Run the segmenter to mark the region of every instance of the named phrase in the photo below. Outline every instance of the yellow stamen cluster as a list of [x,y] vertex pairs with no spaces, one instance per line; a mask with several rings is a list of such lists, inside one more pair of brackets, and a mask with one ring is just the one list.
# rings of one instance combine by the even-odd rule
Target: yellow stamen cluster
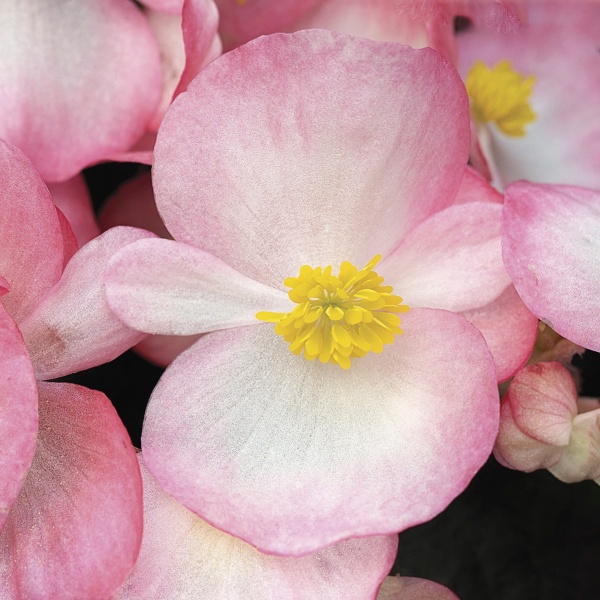
[[361,270],[347,261],[342,263],[338,275],[332,275],[332,266],[311,268],[308,264],[301,267],[298,277],[287,278],[283,284],[290,289],[287,296],[299,305],[288,313],[260,312],[255,315],[258,320],[276,323],[275,332],[283,337],[290,345],[290,350],[296,355],[303,353],[307,360],[319,359],[322,363],[331,362],[347,370],[351,365],[351,358],[364,356],[368,352],[381,353],[385,344],[392,344],[395,335],[401,334],[399,313],[407,312],[410,308],[402,303],[402,298],[392,293],[392,286],[382,286],[383,280],[373,269],[382,257],[378,254]]
[[471,111],[474,119],[480,123],[493,122],[504,133],[510,136],[519,137],[525,135],[525,126],[536,120],[536,115],[531,108],[529,100],[536,77],[530,76],[526,78],[512,68],[510,61],[504,60],[496,64],[492,69],[480,61],[476,62],[469,72],[466,82],[466,87],[471,103]]

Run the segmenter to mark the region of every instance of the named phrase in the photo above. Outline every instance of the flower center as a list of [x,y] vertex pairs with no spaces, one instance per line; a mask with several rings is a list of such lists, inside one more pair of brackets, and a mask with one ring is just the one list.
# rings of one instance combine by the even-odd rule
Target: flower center
[[531,108],[529,100],[536,77],[530,76],[526,78],[513,69],[509,60],[504,60],[499,62],[491,69],[482,62],[478,60],[469,72],[466,82],[466,87],[471,103],[471,111],[474,119],[479,123],[494,122],[499,129],[508,136],[519,137],[525,135],[525,126],[536,120],[536,115]]
[[342,262],[338,275],[333,275],[331,266],[313,268],[307,265],[301,266],[298,277],[285,278],[284,285],[289,288],[288,297],[298,305],[290,313],[257,312],[256,319],[276,323],[274,330],[290,344],[290,350],[296,355],[303,353],[307,360],[319,359],[322,363],[331,362],[349,370],[352,358],[364,356],[368,352],[381,353],[385,344],[392,344],[395,335],[401,334],[399,313],[407,312],[410,308],[402,303],[402,298],[392,293],[393,287],[382,285],[383,279],[373,269],[380,260],[382,255],[377,255],[360,270],[349,262]]

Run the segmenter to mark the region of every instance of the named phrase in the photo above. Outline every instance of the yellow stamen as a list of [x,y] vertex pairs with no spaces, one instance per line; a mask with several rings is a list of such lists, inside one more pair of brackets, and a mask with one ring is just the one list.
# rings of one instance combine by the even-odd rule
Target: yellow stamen
[[262,321],[275,323],[275,333],[282,336],[290,345],[290,350],[298,356],[301,352],[309,362],[317,358],[323,363],[330,362],[346,369],[351,367],[351,359],[363,356],[370,351],[376,353],[382,352],[385,344],[392,344],[395,335],[401,334],[399,313],[407,312],[410,308],[402,303],[402,298],[392,293],[392,286],[383,286],[383,279],[373,270],[381,258],[378,254],[361,270],[348,262],[343,262],[338,275],[332,275],[332,266],[312,268],[306,264],[301,267],[298,277],[285,278],[284,285],[290,288],[287,296],[298,305],[290,313],[258,312],[255,317]]
[[466,79],[466,87],[471,103],[471,111],[474,119],[480,123],[493,122],[504,133],[510,136],[519,137],[525,135],[525,126],[536,120],[536,115],[531,108],[529,100],[535,80],[535,76],[524,77],[513,69],[509,60],[504,60],[499,62],[491,69],[481,61],[477,61],[471,69]]

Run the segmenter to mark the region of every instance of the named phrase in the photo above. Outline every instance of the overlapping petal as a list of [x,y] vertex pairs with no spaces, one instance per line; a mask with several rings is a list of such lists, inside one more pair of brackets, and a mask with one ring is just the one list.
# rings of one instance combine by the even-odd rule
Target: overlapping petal
[[435,582],[419,578],[395,576],[397,577],[387,577],[382,584],[376,600],[458,600],[458,598],[454,593],[444,586]]
[[63,265],[63,238],[55,207],[47,188],[27,158],[16,148],[0,140],[0,247],[0,275],[8,282],[10,292],[2,297],[3,306],[17,322],[32,311],[41,299],[60,277]]
[[285,598],[289,600],[361,600],[372,597],[380,582],[393,563],[397,542],[396,535],[349,540],[302,558],[286,558],[262,554],[253,547],[214,528],[192,513],[163,491],[140,458],[140,464],[144,485],[144,535],[139,558],[130,576],[114,598],[120,600],[153,600],[157,598],[179,600],[270,600],[274,598]]
[[208,521],[268,552],[299,556],[348,537],[393,532],[425,520],[442,510],[464,487],[489,454],[497,428],[498,404],[492,360],[479,333],[461,317],[442,311],[414,309],[404,317],[405,333],[380,355],[368,354],[346,371],[332,364],[322,365],[296,358],[268,324],[209,333],[174,361],[157,386],[148,407],[142,439],[145,461],[164,489]]
[[57,284],[31,314],[19,324],[35,367],[36,375],[39,379],[51,379],[98,365],[113,359],[142,339],[144,335],[125,326],[108,307],[104,292],[103,275],[110,259],[120,249],[140,239],[154,236],[149,232],[134,228],[121,227],[111,229],[87,244],[72,257]]
[[141,543],[142,525],[142,495],[141,482],[135,454],[125,430],[111,404],[103,394],[70,384],[39,383],[40,427],[35,458],[19,497],[12,508],[6,525],[0,536],[0,599],[15,600],[19,598],[42,598],[50,600],[79,600],[83,598],[106,598],[116,591],[133,565]]
[[506,267],[520,296],[533,313],[564,337],[589,349],[600,351],[600,313],[598,309],[600,294],[600,192],[571,186],[538,185],[525,182],[517,182],[507,188],[505,197],[503,231],[503,254]]
[[37,389],[31,363],[21,335],[14,322],[2,307],[0,302],[0,531],[2,530],[10,508],[20,490],[34,455],[38,422],[37,407]]
[[[0,72],[0,136],[23,150],[46,181],[61,181],[72,177],[84,167],[113,153],[125,151],[142,135],[159,99],[161,75],[157,44],[143,15],[133,2],[118,0],[65,0],[58,2],[20,1],[4,0],[0,5],[3,48],[2,68]],[[36,43],[31,45],[32,34]]]
[[[457,192],[468,152],[468,109],[466,97],[453,69],[429,49],[417,51],[397,44],[383,44],[315,30],[264,37],[222,57],[207,67],[169,111],[160,129],[155,152],[154,179],[157,207],[174,239],[202,247],[249,277],[277,287],[302,264],[338,264],[342,259],[364,265],[375,253],[389,254],[407,231],[430,214],[449,205]],[[294,65],[294,69],[281,69],[281,64]]]
[[256,323],[256,313],[262,310],[281,312],[287,312],[293,305],[285,293],[257,282],[241,274],[217,258],[195,247],[170,240],[154,239],[141,241],[126,248],[111,261],[105,276],[107,284],[106,295],[111,308],[128,326],[150,333],[170,335],[191,335],[219,329]]
[[453,206],[432,216],[410,232],[395,250],[393,254],[383,261],[379,268],[386,281],[396,286],[395,291],[411,306],[438,308],[459,312],[481,307],[496,299],[511,283],[502,261],[500,228],[502,209],[501,205],[490,202],[472,202]]

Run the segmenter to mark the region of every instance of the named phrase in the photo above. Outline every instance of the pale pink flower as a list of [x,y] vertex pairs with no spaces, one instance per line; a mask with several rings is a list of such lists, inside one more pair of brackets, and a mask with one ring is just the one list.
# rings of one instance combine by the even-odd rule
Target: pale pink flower
[[[130,325],[152,333],[185,335],[211,331],[172,363],[153,393],[146,415],[142,439],[145,461],[165,491],[212,524],[270,553],[300,556],[349,537],[394,532],[432,517],[462,490],[489,454],[496,433],[498,405],[495,368],[481,334],[461,317],[448,311],[415,308],[424,305],[466,312],[495,302],[510,285],[500,258],[499,230],[501,205],[493,201],[452,205],[464,173],[469,143],[467,98],[456,72],[433,51],[372,42],[321,30],[263,37],[212,62],[170,109],[159,133],[153,170],[158,209],[175,241],[156,239],[135,243],[114,258],[106,276],[110,306]],[[403,318],[404,333],[382,352],[355,359],[350,370],[295,357],[270,324],[257,321],[256,311],[289,311],[293,306],[281,287],[303,264],[339,267],[345,259],[362,268],[377,252],[384,257],[378,272],[415,306]]]
[[383,582],[376,600],[458,600],[458,598],[454,593],[444,586],[435,582],[419,578],[394,576],[396,577],[387,577]]

